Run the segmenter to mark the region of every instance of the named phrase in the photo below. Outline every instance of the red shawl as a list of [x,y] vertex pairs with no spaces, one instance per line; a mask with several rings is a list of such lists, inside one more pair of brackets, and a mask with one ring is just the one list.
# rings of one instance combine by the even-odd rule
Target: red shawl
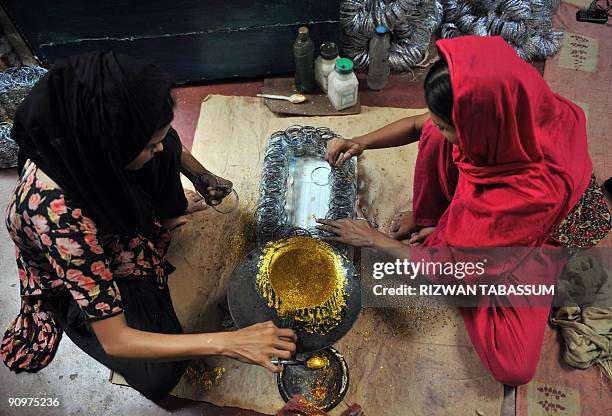
[[484,247],[542,246],[586,190],[591,176],[592,166],[587,149],[585,116],[582,110],[572,102],[552,92],[541,76],[532,66],[521,59],[501,37],[466,37],[437,41],[437,49],[448,61],[454,96],[452,117],[458,134],[459,146],[454,146],[453,158],[459,169],[459,178],[453,199],[433,232],[422,246]]

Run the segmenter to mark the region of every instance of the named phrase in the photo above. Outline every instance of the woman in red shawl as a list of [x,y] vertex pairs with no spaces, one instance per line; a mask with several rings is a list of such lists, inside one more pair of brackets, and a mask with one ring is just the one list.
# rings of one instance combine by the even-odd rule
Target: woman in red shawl
[[[476,247],[539,247],[553,245],[576,247],[592,247],[611,229],[610,216],[604,198],[592,174],[592,165],[587,149],[585,116],[582,110],[572,102],[552,92],[538,72],[520,58],[501,37],[467,37],[438,41],[437,46],[441,59],[433,65],[425,80],[425,96],[429,113],[403,119],[368,134],[348,140],[335,140],[329,144],[326,157],[331,164],[338,164],[369,149],[399,146],[419,140],[419,152],[415,167],[413,212],[399,214],[392,225],[390,236],[377,231],[366,221],[344,220],[332,221],[320,220],[320,228],[335,234],[330,240],[358,246],[383,247],[401,247],[403,243],[425,247],[471,248]],[[508,385],[526,384],[532,377],[538,362],[549,307],[498,307],[461,308],[468,333],[482,361],[495,378]]]

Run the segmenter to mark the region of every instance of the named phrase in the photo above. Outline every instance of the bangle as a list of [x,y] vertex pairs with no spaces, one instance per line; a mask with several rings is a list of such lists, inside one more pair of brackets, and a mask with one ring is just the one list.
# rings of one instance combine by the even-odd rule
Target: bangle
[[376,222],[369,219],[365,217],[358,216],[353,219],[355,220],[360,220],[368,222],[371,226],[377,229],[378,229],[379,225]]
[[228,186],[219,184],[216,176],[211,173],[207,171],[199,174],[196,178],[196,182],[194,185],[196,185],[196,192],[203,198],[208,201],[207,197],[201,194],[197,188],[197,183],[203,182],[202,177],[203,175],[207,175],[215,180],[215,184],[213,187],[216,189],[222,188],[227,189],[231,192],[227,193],[234,195],[234,202],[229,209],[221,209],[216,205],[209,205],[216,211],[222,214],[228,214],[232,212],[238,208],[239,204],[239,196],[235,189]]

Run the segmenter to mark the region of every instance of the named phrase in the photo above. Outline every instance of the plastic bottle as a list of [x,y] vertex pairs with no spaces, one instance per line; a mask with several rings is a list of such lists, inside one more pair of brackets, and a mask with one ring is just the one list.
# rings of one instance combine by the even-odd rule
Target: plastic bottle
[[336,110],[341,110],[352,106],[357,103],[358,93],[358,81],[353,71],[353,62],[349,59],[345,58],[341,58],[336,61],[335,67],[335,71],[328,76],[328,98]]
[[383,89],[387,82],[390,72],[389,59],[389,54],[390,40],[387,28],[381,25],[376,27],[375,33],[369,44],[369,62],[367,80],[368,87],[372,90],[379,90]]
[[339,53],[338,48],[334,42],[326,42],[321,45],[320,50],[320,56],[315,61],[315,79],[322,91],[327,92],[328,88],[328,75],[334,71],[336,62],[339,57]]
[[314,90],[314,44],[309,35],[309,31],[307,27],[303,26],[298,29],[298,36],[294,43],[293,48],[295,63],[295,87],[298,92],[308,92]]

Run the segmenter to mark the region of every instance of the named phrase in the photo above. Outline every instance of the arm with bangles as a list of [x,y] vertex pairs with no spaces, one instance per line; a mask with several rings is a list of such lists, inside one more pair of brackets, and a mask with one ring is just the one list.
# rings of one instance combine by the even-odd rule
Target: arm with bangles
[[361,155],[364,150],[397,147],[413,143],[419,140],[425,122],[429,117],[429,113],[425,113],[420,115],[408,117],[401,119],[369,133],[349,139],[333,139],[328,143],[325,158],[332,166],[339,166],[351,157]]
[[182,334],[166,334],[141,331],[128,327],[123,313],[121,313],[110,317],[93,321],[91,325],[94,332],[104,350],[108,355],[116,358],[152,361],[175,361],[201,358],[210,355],[224,356],[239,360],[247,363],[260,365],[274,372],[279,371],[279,367],[270,363],[271,359],[276,357],[290,359],[295,350],[296,334],[290,329],[282,329],[277,327],[271,322],[260,323],[231,332]]
[[[331,166],[339,166],[351,157],[361,155],[365,150],[398,147],[419,141],[425,123],[430,116],[429,112],[420,115],[403,118],[374,131],[351,139],[333,139],[328,144],[325,158]],[[390,240],[403,240],[405,244],[414,244],[424,241],[427,235],[433,231],[433,226],[421,230],[414,224],[412,212],[397,212],[393,220],[389,230],[391,238],[383,233],[388,240],[386,245],[395,245],[396,241]]]
[[[369,221],[344,218],[336,220],[320,219],[316,220],[318,229],[333,235],[321,238],[328,242],[335,243],[339,243],[355,247],[360,247],[376,249],[381,252],[387,255],[399,258],[403,258],[407,256],[409,252],[409,246],[376,229]],[[363,218],[364,214],[358,202],[356,209],[359,218]]]
[[[209,355],[227,356],[247,363],[260,365],[274,372],[280,371],[280,367],[271,364],[271,359],[276,357],[289,359],[295,351],[296,334],[290,329],[280,329],[271,322],[260,323],[232,332],[185,334],[166,334],[141,331],[129,327],[122,313],[111,317],[92,321],[92,328],[106,353],[116,358],[161,361],[170,361],[194,359]],[[217,205],[228,193],[233,186],[232,182],[213,174],[201,165],[188,149],[182,146],[181,159],[181,171],[194,185],[209,205]],[[188,204],[187,214],[203,208],[197,203],[200,199],[192,195],[188,195]]]

